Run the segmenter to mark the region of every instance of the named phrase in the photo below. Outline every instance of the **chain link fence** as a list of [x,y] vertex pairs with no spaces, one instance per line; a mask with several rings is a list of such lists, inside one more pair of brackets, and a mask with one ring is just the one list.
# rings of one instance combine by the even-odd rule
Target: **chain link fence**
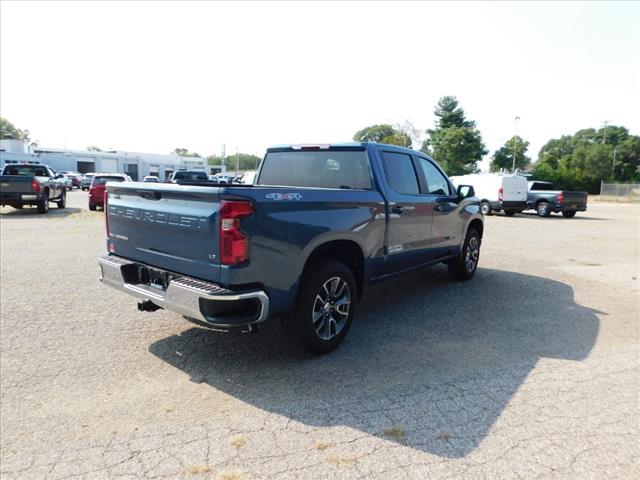
[[600,197],[614,197],[618,200],[640,201],[640,184],[638,183],[623,184],[619,183],[607,183],[601,182]]

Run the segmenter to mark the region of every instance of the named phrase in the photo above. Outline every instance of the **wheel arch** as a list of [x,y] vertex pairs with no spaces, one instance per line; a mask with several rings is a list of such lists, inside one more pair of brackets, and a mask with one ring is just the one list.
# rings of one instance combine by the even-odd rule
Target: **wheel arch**
[[481,240],[483,236],[484,224],[479,218],[475,218],[470,222],[467,230],[471,228],[475,228],[479,233]]
[[305,260],[301,273],[302,276],[308,267],[315,261],[320,258],[333,258],[343,263],[350,268],[353,273],[356,283],[358,300],[361,300],[364,283],[364,253],[362,248],[357,241],[347,239],[335,239],[324,242],[314,247]]

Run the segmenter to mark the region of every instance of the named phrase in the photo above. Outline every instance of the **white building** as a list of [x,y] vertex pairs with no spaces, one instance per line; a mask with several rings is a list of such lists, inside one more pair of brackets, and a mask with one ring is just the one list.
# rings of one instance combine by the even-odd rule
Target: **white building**
[[32,163],[49,165],[56,171],[76,171],[82,173],[94,172],[107,173],[119,172],[128,174],[133,180],[140,180],[147,175],[158,176],[163,182],[170,173],[180,170],[197,170],[208,171],[207,159],[200,157],[183,157],[176,154],[157,154],[121,151],[116,150],[108,151],[92,151],[37,147],[30,147],[25,141],[12,139],[1,139],[0,144],[0,167],[12,163]]

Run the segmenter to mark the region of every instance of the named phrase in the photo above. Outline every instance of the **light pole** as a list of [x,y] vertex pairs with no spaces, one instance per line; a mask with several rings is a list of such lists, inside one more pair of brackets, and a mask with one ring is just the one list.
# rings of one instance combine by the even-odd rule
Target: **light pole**
[[520,121],[520,117],[516,116],[514,120],[515,124],[514,147],[513,145],[513,156],[512,173],[515,173],[516,153],[517,147],[517,140],[518,122]]

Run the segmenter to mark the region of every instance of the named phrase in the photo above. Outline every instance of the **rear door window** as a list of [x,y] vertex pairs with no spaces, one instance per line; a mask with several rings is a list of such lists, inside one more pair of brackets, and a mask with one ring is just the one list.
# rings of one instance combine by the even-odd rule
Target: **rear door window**
[[410,195],[419,195],[419,190],[418,181],[411,156],[406,154],[391,152],[383,152],[382,156],[385,170],[390,186],[399,193]]

